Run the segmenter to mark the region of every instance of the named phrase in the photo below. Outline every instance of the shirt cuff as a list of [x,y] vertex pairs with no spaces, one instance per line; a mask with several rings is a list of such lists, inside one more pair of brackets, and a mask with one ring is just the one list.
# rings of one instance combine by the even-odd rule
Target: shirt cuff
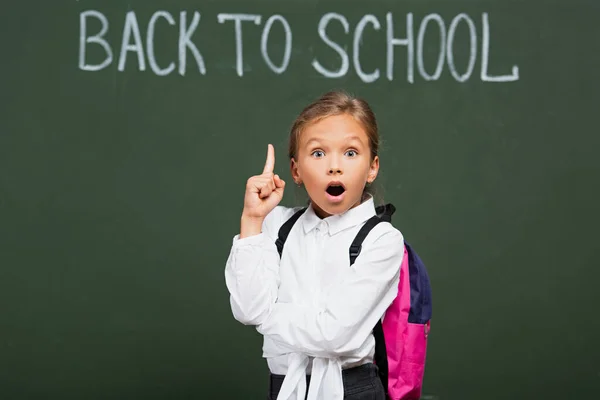
[[261,233],[243,238],[239,238],[239,234],[235,235],[232,242],[233,248],[234,250],[242,247],[249,246],[261,246],[265,238],[265,233],[261,231]]

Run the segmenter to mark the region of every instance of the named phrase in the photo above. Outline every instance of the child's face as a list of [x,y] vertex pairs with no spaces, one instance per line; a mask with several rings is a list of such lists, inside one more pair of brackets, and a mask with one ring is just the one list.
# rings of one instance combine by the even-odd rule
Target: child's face
[[335,214],[340,214],[360,204],[365,185],[375,180],[379,167],[379,161],[378,157],[371,161],[369,142],[367,134],[361,124],[348,114],[342,114],[328,117],[307,126],[300,136],[296,158],[291,160],[291,173],[296,183],[303,183],[318,215],[322,218]]

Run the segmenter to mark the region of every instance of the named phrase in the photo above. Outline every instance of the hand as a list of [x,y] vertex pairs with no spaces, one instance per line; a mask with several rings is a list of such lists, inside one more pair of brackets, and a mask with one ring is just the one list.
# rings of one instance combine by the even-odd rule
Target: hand
[[276,207],[283,198],[285,183],[278,175],[274,175],[273,172],[275,162],[274,147],[269,143],[268,148],[267,157],[262,174],[254,176],[248,179],[245,192],[244,207],[242,218],[254,220],[260,220],[261,223],[268,213]]

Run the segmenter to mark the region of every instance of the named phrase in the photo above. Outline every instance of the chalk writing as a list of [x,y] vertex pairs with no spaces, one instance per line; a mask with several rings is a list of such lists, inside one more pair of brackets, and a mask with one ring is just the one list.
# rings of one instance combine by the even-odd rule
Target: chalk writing
[[[289,24],[283,16],[279,15],[272,15],[267,21],[263,30],[261,38],[261,53],[265,62],[274,73],[281,74],[285,72],[290,61],[292,48],[292,32]],[[276,66],[272,61],[268,54],[267,47],[269,35],[272,25],[275,21],[279,21],[283,26],[285,34],[285,49],[282,62],[280,66]]]
[[354,33],[353,48],[353,62],[356,73],[362,81],[368,83],[376,81],[380,77],[380,72],[377,67],[372,73],[368,74],[363,71],[361,66],[359,57],[360,45],[362,41],[362,35],[367,23],[371,24],[375,30],[380,31],[381,26],[376,17],[372,15],[365,15],[358,23]]
[[217,18],[220,24],[230,20],[235,20],[235,32],[236,54],[236,68],[238,76],[243,76],[243,51],[242,28],[242,21],[251,21],[258,25],[259,25],[261,21],[261,15],[243,14],[218,14]]
[[[477,52],[477,43],[476,28],[474,22],[465,14],[458,14],[452,21],[448,31],[446,53],[447,60],[450,71],[453,77],[459,82],[464,82],[468,80],[474,70]],[[469,29],[470,49],[470,53],[469,60],[466,72],[461,75],[457,72],[454,62],[454,56],[453,49],[455,32],[458,26],[461,21],[465,21]]]
[[[354,27],[342,13],[331,12],[321,15],[315,28],[319,38],[335,62],[327,67],[317,58],[292,60],[293,40],[293,30],[287,18],[281,14],[267,15],[240,13],[218,13],[215,18],[217,23],[226,27],[228,22],[233,22],[235,63],[235,70],[238,77],[244,77],[244,52],[260,51],[263,63],[276,75],[284,74],[291,62],[309,62],[316,74],[331,79],[341,78],[353,73],[363,82],[370,83],[380,80],[383,66],[388,81],[396,80],[394,64],[398,58],[406,58],[406,81],[413,84],[418,77],[424,81],[438,81],[446,69],[456,82],[467,82],[473,78],[477,61],[481,64],[479,79],[485,82],[510,82],[519,80],[519,66],[513,65],[509,74],[495,75],[490,74],[490,16],[485,11],[477,19],[465,13],[460,13],[447,22],[437,13],[427,14],[418,22],[411,12],[399,18],[389,11],[382,22],[375,14],[365,14]],[[176,69],[181,77],[186,75],[188,53],[192,54],[201,75],[208,74],[204,58],[194,37],[201,18],[200,12],[194,11],[188,24],[187,10],[179,12],[179,23],[168,11],[158,10],[152,14],[147,25],[146,35],[142,35],[135,11],[125,13],[116,69],[120,72],[137,64],[138,71],[146,71],[148,65],[151,71],[158,76],[171,75]],[[114,52],[108,37],[110,26],[107,16],[98,10],[87,10],[80,13],[79,22],[79,68],[84,71],[96,72],[110,67],[114,61]],[[385,65],[365,71],[361,64],[361,51],[364,45],[365,29],[374,32],[385,41]],[[179,24],[178,47],[178,59],[158,62],[154,45],[157,29],[172,29]],[[468,59],[464,70],[457,70],[455,51],[459,26],[468,31]],[[244,49],[244,32],[248,29],[261,29],[260,49]],[[283,56],[274,60],[267,47],[271,38],[280,35],[278,42],[284,42]],[[105,55],[100,62],[93,64],[86,59],[88,46],[100,46]],[[348,46],[331,38],[328,32],[331,26],[337,29],[341,28],[352,44]],[[427,61],[424,55],[428,49],[438,49],[435,63]],[[96,20],[95,27],[99,23],[101,28],[92,33],[88,27],[91,20]],[[212,39],[203,37],[202,42]],[[210,17],[206,23],[213,23]],[[299,50],[297,54],[307,54]]]

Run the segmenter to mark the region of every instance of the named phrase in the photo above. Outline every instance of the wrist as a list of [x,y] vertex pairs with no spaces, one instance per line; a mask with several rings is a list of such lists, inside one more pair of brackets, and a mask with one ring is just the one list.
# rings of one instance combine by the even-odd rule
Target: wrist
[[240,227],[240,238],[243,238],[260,234],[262,231],[262,226],[264,218],[260,217],[256,217],[248,216],[243,214],[241,218]]

